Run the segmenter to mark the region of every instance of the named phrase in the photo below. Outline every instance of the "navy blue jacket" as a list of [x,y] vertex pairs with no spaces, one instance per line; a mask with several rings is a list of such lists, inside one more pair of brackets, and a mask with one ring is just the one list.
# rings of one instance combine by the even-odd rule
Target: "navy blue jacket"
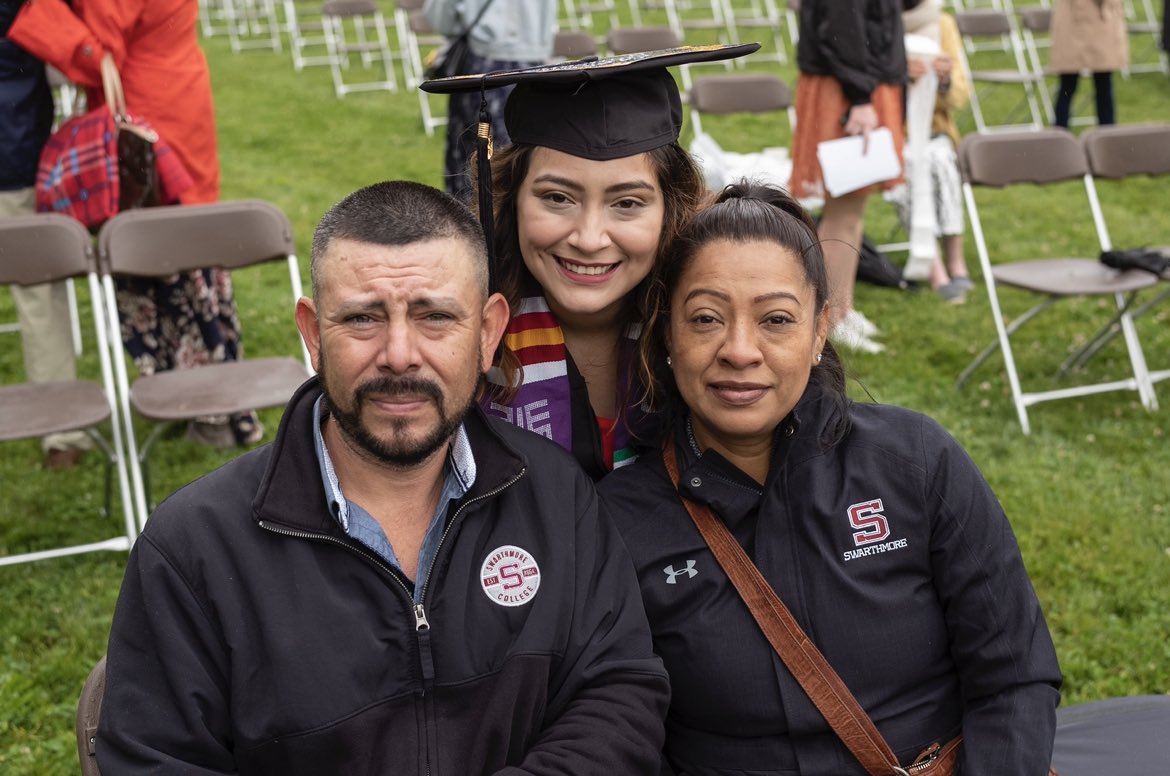
[[[852,404],[852,431],[827,451],[818,440],[833,416],[832,405],[811,386],[795,411],[778,427],[771,470],[763,488],[712,450],[696,457],[682,429],[677,433],[681,490],[720,515],[800,624],[870,715],[904,765],[933,741],[945,742],[961,731],[966,740],[960,762],[962,776],[1044,776],[1050,760],[1061,679],[1052,641],[1007,519],[990,488],[960,446],[930,418],[898,407]],[[635,561],[656,646],[672,679],[672,701],[667,722],[666,758],[676,772],[695,776],[717,774],[848,776],[865,774],[774,653],[684,509],[663,468],[660,454],[647,454],[603,480],[599,489]]]
[[416,607],[406,580],[342,531],[329,511],[312,438],[312,404],[321,393],[314,378],[291,399],[276,439],[178,491],[154,512],[132,552],[111,629],[105,693],[95,753],[103,773],[130,776],[139,774],[319,776],[326,774],[425,774],[432,776],[563,774],[607,776],[657,773],[669,687],[652,645],[632,568],[617,532],[601,512],[593,485],[568,454],[550,441],[472,411],[465,424],[478,471],[472,489],[449,509],[444,535]]
[[53,119],[53,102],[43,63],[6,38],[7,32],[22,3],[15,0],[0,0],[0,190],[13,190],[31,187],[35,184],[37,166],[41,150],[50,132]]

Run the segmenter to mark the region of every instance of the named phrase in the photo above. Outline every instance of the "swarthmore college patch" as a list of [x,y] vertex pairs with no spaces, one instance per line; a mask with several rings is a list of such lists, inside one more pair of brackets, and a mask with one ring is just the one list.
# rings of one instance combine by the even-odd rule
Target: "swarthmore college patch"
[[510,607],[523,605],[534,599],[540,584],[540,570],[536,561],[526,550],[512,545],[505,545],[495,549],[487,555],[481,569],[481,582],[486,595],[497,604]]

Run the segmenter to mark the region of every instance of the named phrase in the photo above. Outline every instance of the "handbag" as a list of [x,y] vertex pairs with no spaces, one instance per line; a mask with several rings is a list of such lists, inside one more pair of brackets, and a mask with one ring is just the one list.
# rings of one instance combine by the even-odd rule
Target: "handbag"
[[[707,507],[679,495],[684,506],[718,562],[749,609],[768,641],[838,737],[871,776],[950,776],[954,773],[962,739],[961,734],[945,743],[933,743],[919,754],[912,763],[903,767],[868,715],[824,657],[808,637],[730,532]],[[668,438],[663,444],[663,462],[676,491],[680,480],[674,444]],[[1050,768],[1049,776],[1057,776]]]
[[159,173],[159,136],[148,124],[131,117],[127,110],[120,78],[112,57],[108,52],[103,57],[101,66],[105,104],[65,122],[46,142],[39,161],[35,196],[37,210],[62,213],[73,217],[93,230],[121,210],[153,206],[174,198],[193,183],[181,164],[164,189]]
[[467,62],[471,52],[469,36],[471,31],[480,21],[493,0],[488,0],[481,7],[476,16],[462,33],[446,41],[428,56],[424,69],[424,74],[428,80],[447,78],[465,74]]

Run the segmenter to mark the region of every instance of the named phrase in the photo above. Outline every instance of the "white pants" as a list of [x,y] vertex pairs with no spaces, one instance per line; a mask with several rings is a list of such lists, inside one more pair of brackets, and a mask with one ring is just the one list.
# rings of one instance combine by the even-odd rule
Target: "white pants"
[[[937,135],[931,139],[927,147],[927,158],[933,183],[937,230],[937,237],[960,235],[964,233],[964,217],[961,187],[962,183],[958,167],[957,155],[950,137],[946,135]],[[900,186],[886,194],[885,198],[896,206],[900,220],[905,228],[909,229],[910,217],[910,199],[915,193],[907,186]],[[911,180],[910,163],[910,154],[905,154],[906,180]]]

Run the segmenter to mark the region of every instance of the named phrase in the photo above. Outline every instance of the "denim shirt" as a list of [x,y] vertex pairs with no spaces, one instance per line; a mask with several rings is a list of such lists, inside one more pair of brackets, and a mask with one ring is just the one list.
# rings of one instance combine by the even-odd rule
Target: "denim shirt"
[[[321,431],[323,416],[320,396],[314,405],[314,443],[330,512],[347,534],[385,560],[406,579],[394,550],[379,523],[362,507],[344,496]],[[476,472],[475,462],[465,430],[462,423],[453,436],[443,469],[443,483],[437,504],[419,552],[416,577],[413,593],[415,604],[420,601],[427,576],[442,537],[445,525],[444,517],[451,502],[462,497],[474,483]]]

